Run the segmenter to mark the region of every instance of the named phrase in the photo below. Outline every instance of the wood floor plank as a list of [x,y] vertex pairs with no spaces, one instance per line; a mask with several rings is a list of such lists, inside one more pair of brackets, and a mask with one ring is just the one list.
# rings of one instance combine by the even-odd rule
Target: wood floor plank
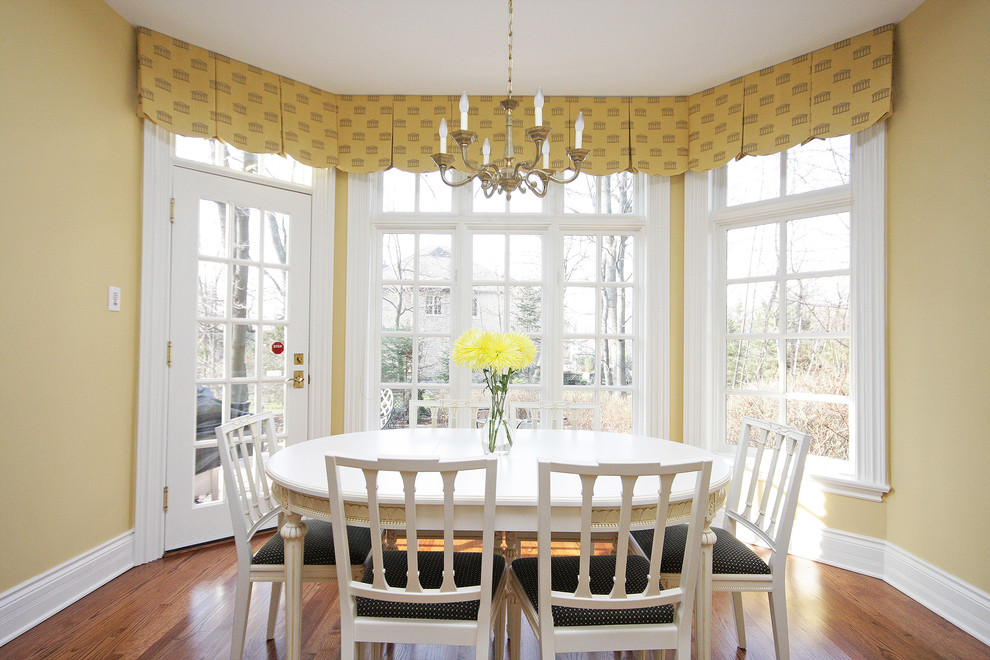
[[[215,660],[229,656],[236,563],[233,542],[227,542],[170,554],[158,561],[136,567],[0,648],[0,660]],[[990,660],[990,648],[882,581],[802,559],[788,559],[788,608],[792,658],[802,659],[897,660]],[[713,658],[751,659],[774,658],[767,597],[762,594],[743,594],[749,649],[737,649],[729,594],[714,594]],[[332,660],[340,657],[340,638],[337,587],[332,584],[305,584],[302,649],[305,660]],[[253,588],[244,660],[276,660],[284,658],[284,614],[280,615],[273,641],[264,640],[270,586],[261,583]],[[396,645],[392,660],[466,660],[474,656],[470,648]],[[537,640],[525,623],[522,636],[523,659],[539,657]],[[563,660],[614,660],[611,653],[561,654]],[[533,545],[524,543],[523,554],[534,554]]]

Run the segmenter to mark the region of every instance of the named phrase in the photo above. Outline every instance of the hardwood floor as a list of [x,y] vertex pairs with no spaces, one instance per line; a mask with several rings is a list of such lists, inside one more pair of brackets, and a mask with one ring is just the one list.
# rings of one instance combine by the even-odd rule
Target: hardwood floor
[[[0,648],[1,660],[113,659],[216,659],[228,657],[236,564],[232,541],[175,553],[133,569]],[[792,657],[796,659],[990,659],[990,648],[881,581],[806,560],[791,558],[788,565],[788,605]],[[715,594],[713,658],[774,658],[767,602],[762,594],[745,594],[748,650],[737,649],[728,594]],[[339,628],[336,585],[309,584],[304,586],[303,657],[309,660],[339,658]],[[257,585],[254,589],[244,658],[252,660],[284,658],[284,632],[281,614],[274,642],[264,641],[269,585]],[[394,660],[456,659],[473,657],[469,648],[399,646],[395,648]],[[538,658],[537,640],[523,621],[523,659]],[[611,660],[612,654],[565,655],[570,660]]]

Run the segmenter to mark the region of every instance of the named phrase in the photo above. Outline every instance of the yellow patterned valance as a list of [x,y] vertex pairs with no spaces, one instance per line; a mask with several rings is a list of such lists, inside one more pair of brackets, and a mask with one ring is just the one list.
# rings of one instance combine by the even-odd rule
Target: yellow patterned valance
[[[547,97],[543,113],[544,123],[550,126],[551,168],[567,167],[566,149],[574,143],[574,123],[580,111],[585,116],[584,147],[591,150],[583,170],[598,175],[628,170],[668,176],[717,168],[740,156],[773,154],[811,139],[855,133],[886,119],[891,113],[893,25],[888,25],[688,96],[672,97]],[[439,150],[438,123],[445,118],[451,130],[459,129],[458,97],[442,95],[340,95],[315,88],[144,28],[138,28],[140,115],[170,131],[187,136],[216,138],[249,152],[286,154],[308,165],[365,174],[393,167],[410,172],[431,172],[436,168],[429,156]],[[479,141],[468,150],[470,159],[481,162],[481,141],[490,138],[493,158],[501,158],[505,147],[505,115],[496,96],[472,96],[469,129],[479,132]],[[533,144],[526,139],[524,128],[533,125],[532,97],[516,97],[521,102],[513,121],[514,153],[525,160],[534,157]],[[448,137],[448,153],[456,148]]]

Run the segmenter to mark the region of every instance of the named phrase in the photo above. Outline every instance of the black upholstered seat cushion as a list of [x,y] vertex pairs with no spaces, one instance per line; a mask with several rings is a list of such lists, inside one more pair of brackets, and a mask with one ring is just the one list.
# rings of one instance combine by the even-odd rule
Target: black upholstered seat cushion
[[[304,539],[304,565],[335,565],[335,553],[331,522],[305,519],[308,531]],[[370,532],[368,528],[347,526],[350,558],[350,564],[363,564],[371,549]],[[276,532],[252,558],[252,564],[271,565],[284,564],[284,539]]]
[[[478,600],[439,604],[405,603],[358,597],[356,603],[358,616],[418,619],[451,620],[476,620],[480,604]],[[478,586],[481,582],[482,553],[476,552],[453,552],[454,580],[456,587]],[[439,589],[443,579],[443,553],[439,551],[419,551],[418,558],[420,584],[426,589]],[[407,584],[407,552],[394,550],[383,552],[383,559],[386,583],[392,587],[405,588]],[[494,555],[492,591],[494,597],[505,568],[505,559],[499,555]],[[368,556],[362,581],[370,585],[373,581],[373,557]]]
[[[712,526],[717,538],[712,551],[713,561],[713,575],[754,575],[771,573],[769,566],[751,549],[726,530]],[[688,525],[675,525],[667,527],[664,535],[663,554],[661,560],[661,573],[681,573],[688,530]],[[654,537],[654,530],[636,530],[631,534],[647,555],[651,553]]]
[[[654,623],[669,623],[673,621],[674,605],[668,605],[644,608],[608,610],[602,609],[573,608],[553,605],[552,609],[553,623],[555,627],[572,626],[645,624]],[[580,557],[576,556],[553,556],[551,560],[551,590],[573,593],[577,587]],[[590,558],[590,586],[593,594],[601,595],[610,593],[615,577],[616,557],[612,555],[595,555]],[[514,560],[510,568],[519,580],[533,606],[538,609],[538,557],[531,557]],[[626,578],[626,593],[636,593],[644,591],[647,585],[649,562],[636,554],[627,557]]]

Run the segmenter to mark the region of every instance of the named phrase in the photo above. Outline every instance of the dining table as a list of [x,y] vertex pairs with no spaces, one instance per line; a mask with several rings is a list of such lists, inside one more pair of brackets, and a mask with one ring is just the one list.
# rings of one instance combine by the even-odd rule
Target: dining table
[[[642,435],[582,430],[518,429],[512,432],[513,442],[510,453],[498,457],[495,528],[504,533],[506,559],[510,561],[518,551],[517,538],[536,535],[538,515],[538,459],[545,458],[563,462],[658,462],[666,464],[712,459],[713,464],[707,505],[695,621],[699,658],[711,657],[711,551],[716,538],[709,525],[718,509],[724,504],[731,473],[728,463],[710,452],[690,445]],[[365,431],[322,437],[288,446],[270,457],[266,467],[274,496],[284,510],[284,521],[279,532],[284,538],[286,618],[286,658],[298,660],[301,654],[302,562],[304,538],[307,530],[303,516],[330,521],[330,513],[325,456],[332,455],[372,459],[380,457],[438,457],[442,459],[461,459],[483,455],[483,431],[472,429],[415,428]],[[465,486],[454,493],[455,522],[457,531],[466,533],[482,531],[483,501],[479,487]],[[649,527],[656,521],[658,489],[642,479],[633,496],[633,527]],[[378,489],[382,520],[403,521],[403,494],[400,480],[381,479]],[[694,476],[681,474],[673,484],[668,522],[676,522],[689,516]],[[605,481],[597,492],[592,522],[615,520],[620,505],[619,484]],[[347,521],[368,520],[367,503],[363,479],[358,482],[355,474],[352,489],[344,479],[342,487]],[[417,517],[429,516],[431,500],[438,509],[437,519],[442,520],[442,493],[439,481],[417,484]],[[559,488],[550,505],[564,511],[579,511],[582,496],[576,487],[570,492]],[[520,619],[516,616],[509,619],[510,658],[519,659]],[[572,521],[577,532],[580,516],[555,516],[555,531]]]

